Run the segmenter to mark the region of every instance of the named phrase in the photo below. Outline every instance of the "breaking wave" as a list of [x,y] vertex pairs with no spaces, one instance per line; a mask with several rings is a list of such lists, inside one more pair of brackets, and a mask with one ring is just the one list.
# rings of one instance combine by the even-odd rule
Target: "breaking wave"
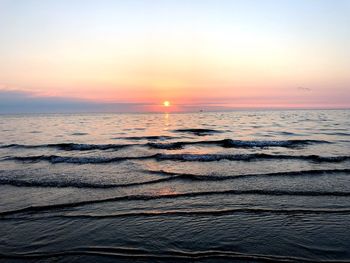
[[251,189],[253,190],[234,190],[212,191],[197,192],[181,193],[161,195],[131,195],[112,197],[101,199],[89,200],[76,202],[56,204],[37,206],[30,206],[14,210],[4,211],[0,212],[0,216],[5,216],[18,214],[25,213],[31,213],[54,210],[61,209],[65,209],[75,207],[80,207],[86,205],[101,203],[111,202],[128,201],[143,201],[165,199],[169,199],[182,198],[207,196],[224,195],[257,195],[280,196],[327,196],[348,197],[350,196],[350,192],[336,191],[300,191],[278,190]]
[[208,162],[225,160],[234,161],[243,161],[266,160],[301,160],[317,162],[342,162],[348,160],[350,160],[350,156],[331,156],[305,155],[276,155],[260,153],[254,154],[159,154],[155,155],[157,160],[166,160],[185,161],[192,162],[190,161],[204,162]]
[[194,181],[222,181],[231,180],[249,177],[285,177],[308,176],[321,176],[331,174],[350,174],[350,169],[326,169],[322,170],[318,169],[319,170],[308,170],[292,171],[280,172],[268,173],[256,174],[258,173],[251,174],[247,174],[227,175],[223,176],[217,175],[203,175],[184,173],[178,173],[170,172],[162,170],[158,170],[144,171],[153,174],[158,174],[170,176],[173,176],[174,179],[182,179]]
[[198,215],[213,216],[228,215],[238,213],[248,213],[263,214],[267,213],[272,214],[334,214],[332,213],[341,214],[350,214],[350,209],[306,209],[300,208],[292,209],[279,209],[257,208],[235,208],[233,209],[211,210],[178,210],[156,211],[134,212],[121,213],[107,214],[68,214],[58,216],[60,217],[65,217],[88,218],[105,218],[128,217],[137,217],[170,216],[193,216]]
[[130,160],[137,160],[154,159],[158,161],[163,161],[167,160],[172,161],[197,162],[209,162],[225,160],[232,161],[248,161],[271,160],[300,160],[316,162],[335,163],[350,160],[350,156],[330,156],[308,155],[278,155],[260,153],[252,154],[164,154],[158,153],[158,154],[142,156],[110,157],[112,158],[104,157],[75,157],[51,155],[21,156],[12,156],[3,158],[2,161],[6,161],[13,160],[11,161],[33,162],[46,161],[54,164],[59,163],[82,164],[99,164],[119,162]]
[[128,157],[114,157],[110,158],[98,157],[70,157],[66,156],[48,155],[39,155],[35,156],[21,156],[7,157],[2,160],[10,160],[26,162],[34,162],[45,161],[49,162],[53,164],[63,163],[76,164],[99,164],[112,163],[124,161],[129,160],[136,160],[149,159],[153,157],[153,156]]
[[106,150],[113,149],[115,150],[124,148],[132,146],[133,145],[127,144],[88,144],[68,143],[60,143],[56,144],[52,144],[32,145],[28,145],[14,144],[4,145],[0,146],[0,148],[22,148],[26,149],[45,148],[53,148],[66,151],[79,151],[100,150]]
[[200,141],[181,142],[161,143],[148,143],[147,145],[152,148],[159,149],[181,149],[185,146],[192,145],[211,145],[218,146],[226,148],[257,148],[278,147],[291,148],[303,146],[312,144],[331,143],[323,140],[289,140],[273,141],[275,140],[259,141],[254,140],[252,141],[237,140],[227,139],[222,139],[224,140]]
[[[181,149],[186,146],[195,145],[210,145],[217,146],[225,148],[259,148],[278,147],[291,148],[315,144],[329,143],[331,142],[320,140],[286,140],[276,141],[272,140],[262,141],[258,141],[254,140],[250,141],[238,140],[225,139],[221,140],[214,140],[192,141],[181,141],[166,143],[161,143],[151,142],[144,144],[90,144],[68,143],[47,144],[37,145],[29,145],[15,144],[1,145],[0,148],[21,148],[25,149],[46,148],[52,148],[60,150],[69,151],[78,151],[101,150],[117,150],[133,146],[143,147],[147,147],[155,149],[161,149],[172,150]],[[141,137],[135,137],[137,140]],[[159,139],[160,136],[155,136]]]
[[8,178],[0,177],[0,185],[11,185],[21,187],[47,187],[62,188],[66,187],[85,188],[120,188],[145,185],[154,184],[174,180],[174,177],[168,177],[151,180],[147,181],[127,183],[122,184],[97,182],[96,183],[92,182],[81,181],[72,179],[66,180],[38,180],[28,179]]
[[39,179],[28,178],[30,179],[11,177],[0,177],[0,185],[11,185],[21,187],[50,187],[61,188],[65,187],[86,188],[113,188],[137,186],[185,180],[183,181],[222,181],[233,180],[242,178],[257,177],[284,177],[307,176],[321,176],[331,174],[350,174],[350,169],[329,169],[327,170],[309,170],[295,171],[271,173],[255,174],[242,174],[225,176],[215,175],[201,175],[169,172],[161,170],[157,171],[151,170],[152,171],[146,170],[143,172],[157,175],[166,176],[161,178],[147,181],[127,183],[122,184],[98,182],[92,182],[73,179],[72,178],[66,179],[60,179],[50,180],[37,178]]

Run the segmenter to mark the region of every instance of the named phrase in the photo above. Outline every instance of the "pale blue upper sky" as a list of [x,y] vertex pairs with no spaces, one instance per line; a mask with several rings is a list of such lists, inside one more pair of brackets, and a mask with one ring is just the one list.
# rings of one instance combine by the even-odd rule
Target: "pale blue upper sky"
[[17,41],[24,41],[28,43],[47,45],[54,38],[66,38],[83,35],[90,37],[107,33],[142,33],[153,30],[157,32],[172,30],[177,31],[195,29],[200,31],[217,30],[221,31],[238,27],[253,33],[264,33],[289,36],[306,42],[318,40],[334,46],[343,47],[350,42],[349,29],[350,0],[344,0],[205,0],[127,0],[59,0],[0,0],[0,38],[1,48],[6,48],[10,51],[19,45],[24,44]]

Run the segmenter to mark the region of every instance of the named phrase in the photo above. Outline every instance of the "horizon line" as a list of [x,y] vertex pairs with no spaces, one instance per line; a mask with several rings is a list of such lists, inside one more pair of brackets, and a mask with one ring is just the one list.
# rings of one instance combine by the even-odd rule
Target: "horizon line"
[[333,111],[350,110],[350,107],[328,108],[323,108],[319,107],[315,108],[272,108],[266,107],[268,108],[235,108],[231,109],[213,110],[208,110],[186,111],[84,111],[78,112],[80,111],[64,112],[34,112],[0,112],[0,115],[32,115],[53,114],[62,114],[66,115],[83,114],[179,114],[202,113],[220,113],[240,111]]

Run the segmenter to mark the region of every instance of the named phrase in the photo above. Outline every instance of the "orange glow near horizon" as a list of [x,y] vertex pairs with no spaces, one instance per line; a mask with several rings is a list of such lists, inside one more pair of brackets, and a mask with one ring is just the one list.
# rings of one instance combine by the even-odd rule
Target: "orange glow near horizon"
[[[256,0],[253,5],[242,0],[216,2],[188,0],[185,5],[174,1],[118,1],[92,1],[87,4],[81,0],[77,0],[73,6],[69,1],[29,1],[6,1],[7,12],[0,3],[0,25],[8,25],[0,37],[0,91],[15,101],[18,96],[18,105],[22,106],[23,96],[29,101],[61,101],[91,103],[91,105],[115,103],[127,111],[145,112],[150,111],[160,112],[167,111],[172,112],[194,110],[242,108],[310,108],[314,107],[329,108],[349,107],[350,77],[348,73],[350,66],[348,43],[350,39],[348,32],[348,9],[337,4],[331,5],[338,11],[326,12],[329,8],[319,8],[310,16],[315,4],[307,1],[291,1],[287,3],[270,5]],[[45,22],[45,28],[37,26]]]

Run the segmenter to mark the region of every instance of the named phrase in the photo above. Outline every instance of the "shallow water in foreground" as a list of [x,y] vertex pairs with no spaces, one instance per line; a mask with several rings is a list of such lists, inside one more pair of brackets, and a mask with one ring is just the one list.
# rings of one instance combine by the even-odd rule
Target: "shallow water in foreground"
[[0,115],[0,261],[11,262],[254,262],[287,262],[350,261],[350,110],[309,111],[241,111],[220,113],[156,114],[84,114]]

